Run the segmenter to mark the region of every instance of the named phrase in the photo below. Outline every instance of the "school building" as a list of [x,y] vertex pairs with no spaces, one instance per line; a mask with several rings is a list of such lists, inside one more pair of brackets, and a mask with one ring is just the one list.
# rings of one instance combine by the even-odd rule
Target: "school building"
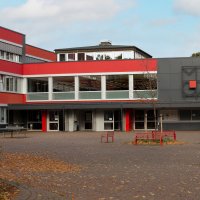
[[118,130],[122,131],[145,130],[151,130],[155,128],[154,110],[156,110],[157,119],[162,118],[164,130],[200,130],[200,59],[191,57],[181,58],[152,58],[152,56],[138,47],[122,45],[114,45],[109,41],[103,41],[99,44],[94,46],[58,49],[52,52],[27,44],[25,35],[0,26],[0,127],[11,125],[23,126],[32,131],[97,131]]

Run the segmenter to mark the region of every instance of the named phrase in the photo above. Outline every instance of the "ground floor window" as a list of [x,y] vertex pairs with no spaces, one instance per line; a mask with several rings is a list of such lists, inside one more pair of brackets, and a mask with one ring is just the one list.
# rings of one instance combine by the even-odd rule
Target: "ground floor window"
[[120,110],[110,111],[109,109],[108,111],[104,111],[104,130],[121,130],[121,114]]
[[27,118],[27,125],[29,130],[41,130],[42,128],[42,115],[41,111],[36,111],[38,110],[34,111],[35,110],[31,111],[28,111]]
[[4,107],[0,107],[0,123],[6,123],[6,108]]
[[189,120],[189,121],[192,120],[200,120],[200,110],[180,110],[179,115],[180,113],[180,120],[186,121]]
[[155,121],[154,110],[135,110],[134,115],[135,113],[135,129],[155,129]]

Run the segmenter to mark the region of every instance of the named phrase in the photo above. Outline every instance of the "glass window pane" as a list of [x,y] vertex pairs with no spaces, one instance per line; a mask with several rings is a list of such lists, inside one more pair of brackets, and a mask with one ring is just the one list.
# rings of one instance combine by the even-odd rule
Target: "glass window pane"
[[48,78],[29,78],[28,81],[28,92],[48,92]]
[[82,91],[101,91],[101,76],[96,76],[89,75],[87,76],[80,76],[79,79],[79,90]]
[[104,123],[104,130],[113,130],[113,121],[112,123],[106,122],[108,123]]
[[129,90],[129,86],[128,75],[110,75],[106,76],[106,88],[107,92],[109,90]]
[[113,121],[113,111],[105,111],[104,114],[104,121]]
[[74,91],[75,89],[74,77],[54,77],[53,80],[53,92],[67,92]]
[[157,76],[154,74],[145,74],[147,75],[141,74],[137,74],[139,75],[134,75],[134,90],[156,90],[157,88]]
[[78,61],[84,61],[85,59],[85,53],[78,53]]
[[69,53],[68,56],[68,61],[75,61],[75,53]]
[[189,110],[181,110],[180,113],[180,120],[191,120],[191,111]]
[[59,54],[60,59],[59,59],[62,63],[62,61],[66,61],[65,56],[65,54]]
[[192,110],[192,120],[200,120],[200,110]]

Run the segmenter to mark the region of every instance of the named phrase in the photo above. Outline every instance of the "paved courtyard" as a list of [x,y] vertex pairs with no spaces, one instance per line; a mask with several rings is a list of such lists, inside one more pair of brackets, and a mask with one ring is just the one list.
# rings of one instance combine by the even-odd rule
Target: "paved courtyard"
[[[153,200],[196,200],[200,199],[200,132],[177,132],[177,140],[188,142],[183,145],[166,145],[162,146],[156,145],[149,146],[145,145],[134,145],[128,144],[133,138],[133,133],[116,133],[114,143],[100,143],[100,133],[92,132],[60,133],[28,133],[27,138],[18,137],[14,138],[0,138],[0,144],[5,152],[15,152],[48,156],[64,161],[68,163],[80,165],[82,169],[77,173],[54,174],[51,178],[41,179],[43,187],[39,186],[26,185],[20,184],[22,192],[18,199],[23,198],[23,193],[30,197],[26,199],[52,199],[99,200],[107,199],[120,200],[144,199]],[[44,187],[52,180],[56,180],[56,183],[50,187]],[[41,177],[46,175],[41,173]]]

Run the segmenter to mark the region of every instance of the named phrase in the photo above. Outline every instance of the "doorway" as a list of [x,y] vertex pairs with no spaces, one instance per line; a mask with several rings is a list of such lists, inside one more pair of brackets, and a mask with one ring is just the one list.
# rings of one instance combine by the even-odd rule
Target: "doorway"
[[49,116],[49,131],[59,131],[59,112],[57,111],[50,111],[48,112]]

